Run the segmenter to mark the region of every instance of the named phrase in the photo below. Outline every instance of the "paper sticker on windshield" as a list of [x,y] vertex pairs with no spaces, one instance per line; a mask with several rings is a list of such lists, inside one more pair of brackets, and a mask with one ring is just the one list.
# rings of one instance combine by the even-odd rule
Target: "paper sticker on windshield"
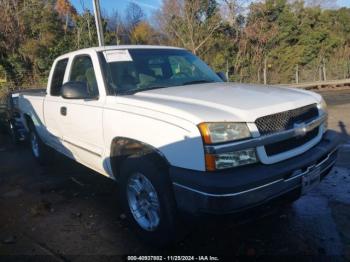
[[128,50],[112,50],[108,51],[105,51],[104,54],[105,58],[106,58],[107,63],[114,62],[133,61],[132,58],[129,53]]

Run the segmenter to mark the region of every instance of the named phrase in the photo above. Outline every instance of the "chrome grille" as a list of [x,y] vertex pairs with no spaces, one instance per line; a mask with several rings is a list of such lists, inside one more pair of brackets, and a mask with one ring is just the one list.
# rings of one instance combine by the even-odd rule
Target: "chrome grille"
[[[315,103],[310,105],[291,110],[262,117],[258,118],[255,122],[259,131],[261,135],[266,135],[271,134],[282,131],[288,130],[293,128],[295,123],[303,123],[307,122],[311,120],[319,115],[317,106]],[[305,134],[306,135],[302,137],[295,137],[276,143],[265,145],[265,151],[268,156],[279,154],[299,147],[317,137],[320,128],[316,128]]]
[[290,129],[292,129],[295,123],[303,123],[309,121],[314,118],[318,116],[318,109],[316,104],[313,104],[306,106],[295,109],[274,114],[258,118],[255,122],[259,131],[261,135],[265,135]]

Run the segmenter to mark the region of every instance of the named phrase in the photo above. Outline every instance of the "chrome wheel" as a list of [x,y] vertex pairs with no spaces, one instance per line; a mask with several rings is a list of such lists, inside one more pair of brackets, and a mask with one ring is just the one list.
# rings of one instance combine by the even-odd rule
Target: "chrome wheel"
[[13,125],[11,122],[9,123],[10,135],[13,141],[15,141],[15,130]]
[[160,204],[158,196],[156,191],[151,182],[147,177],[140,173],[135,173],[130,176],[127,185],[127,197],[130,210],[134,218],[141,228],[148,231],[153,231],[159,226],[160,220]]
[[14,133],[14,128],[11,122],[9,124],[11,134]]
[[31,132],[31,148],[34,155],[34,156],[38,158],[39,156],[39,144],[37,136],[35,133],[36,132]]

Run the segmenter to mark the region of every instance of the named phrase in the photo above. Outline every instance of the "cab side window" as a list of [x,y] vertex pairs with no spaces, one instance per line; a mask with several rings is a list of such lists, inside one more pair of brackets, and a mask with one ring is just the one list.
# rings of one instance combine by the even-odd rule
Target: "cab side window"
[[92,61],[90,57],[86,55],[81,55],[83,56],[78,56],[74,58],[72,65],[70,74],[69,81],[72,81],[83,82],[87,84],[89,94],[93,97],[97,97],[99,93],[95,74]]
[[68,59],[63,59],[59,61],[56,64],[52,78],[51,82],[50,93],[53,96],[60,96],[61,94],[61,90],[64,78],[66,68],[68,61]]

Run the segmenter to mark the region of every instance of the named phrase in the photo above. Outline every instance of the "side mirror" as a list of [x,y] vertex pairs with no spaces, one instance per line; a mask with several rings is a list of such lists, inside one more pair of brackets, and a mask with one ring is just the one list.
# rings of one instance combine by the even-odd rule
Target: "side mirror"
[[88,86],[86,82],[74,81],[70,81],[72,82],[66,82],[62,87],[62,97],[65,99],[94,99],[89,92]]
[[219,72],[215,73],[225,82],[228,82],[228,80],[225,73],[223,72]]

